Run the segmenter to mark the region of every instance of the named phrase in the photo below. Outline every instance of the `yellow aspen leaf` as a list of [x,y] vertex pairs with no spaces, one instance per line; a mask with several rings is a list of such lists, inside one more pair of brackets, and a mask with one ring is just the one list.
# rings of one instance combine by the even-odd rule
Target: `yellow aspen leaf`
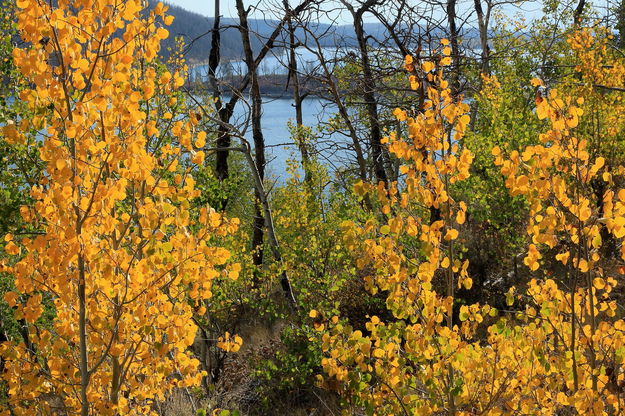
[[156,32],[156,37],[159,39],[163,40],[168,38],[169,36],[169,32],[167,29],[160,27],[162,28],[158,28]]
[[202,148],[205,146],[206,142],[206,132],[204,131],[200,131],[202,132],[199,132],[196,139],[195,146],[198,148]]
[[549,107],[546,100],[541,100],[537,105],[536,109],[537,115],[540,120],[542,120],[548,117],[549,115]]
[[542,80],[538,78],[533,78],[530,82],[533,87],[545,86]]
[[218,338],[217,346],[227,352],[238,352],[242,344],[242,340],[240,336],[236,335],[232,338],[229,332],[225,332],[224,336]]
[[405,121],[407,119],[407,115],[405,111],[401,109],[397,108],[393,111],[393,113],[397,119],[397,120],[401,121]]
[[579,262],[578,267],[581,272],[584,273],[588,272],[589,268],[589,266],[588,262],[584,259],[580,259]]
[[441,267],[445,269],[449,267],[450,263],[450,261],[448,257],[446,257],[442,260],[441,265]]
[[20,249],[13,241],[9,241],[7,245],[6,243],[5,250],[5,252],[10,255],[17,255],[20,253]]
[[605,164],[605,158],[601,157],[597,157],[595,160],[595,163],[593,167],[593,170],[597,171],[602,168]]
[[539,262],[537,260],[529,258],[525,263],[529,268],[532,271],[537,271],[540,266]]
[[228,273],[228,277],[233,280],[237,280],[239,276],[241,270],[241,266],[239,263],[235,263],[230,266],[230,269]]
[[158,2],[155,7],[153,11],[156,16],[162,16],[165,10],[165,7],[163,3],[162,2]]
[[196,152],[192,159],[192,163],[200,165],[204,162],[205,154],[203,151],[200,151]]
[[514,303],[515,291],[515,287],[513,286],[507,291],[505,295],[506,297],[506,303],[508,306],[512,306]]
[[5,137],[9,143],[13,144],[14,143],[19,143],[24,142],[20,139],[21,135],[18,132],[15,122],[12,120],[8,120],[2,128],[2,133]]
[[413,57],[410,55],[406,55],[404,59],[404,64],[406,68],[408,71],[412,71],[413,66]]
[[364,196],[368,191],[368,186],[362,181],[360,181],[355,184],[354,185],[354,193],[359,196]]
[[444,239],[448,241],[457,239],[459,234],[458,230],[451,228],[449,228],[446,232]]
[[87,72],[89,68],[89,61],[86,59],[82,58],[80,59],[79,59],[76,65],[77,68],[84,72]]
[[461,322],[465,321],[469,319],[469,310],[467,306],[465,305],[464,305],[460,307],[459,318]]
[[14,292],[10,291],[6,293],[5,292],[4,299],[7,303],[9,307],[14,307],[17,305],[18,295]]
[[567,252],[561,253],[560,253],[555,256],[556,260],[560,261],[562,264],[566,265],[570,254],[567,250]]
[[424,72],[429,72],[433,70],[435,66],[432,62],[428,61],[424,61],[421,66]]
[[75,138],[76,136],[76,127],[72,125],[73,126],[69,126],[66,130],[66,134],[67,138]]
[[466,219],[466,212],[463,210],[461,210],[457,212],[456,217],[456,223],[460,225],[464,224],[464,223]]

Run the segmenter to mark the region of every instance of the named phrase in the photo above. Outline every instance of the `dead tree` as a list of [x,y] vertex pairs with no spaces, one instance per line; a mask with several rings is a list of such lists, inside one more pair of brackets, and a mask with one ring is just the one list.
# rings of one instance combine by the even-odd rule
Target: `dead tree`
[[286,16],[288,17],[287,23],[288,39],[288,68],[287,89],[290,84],[293,89],[293,96],[297,127],[295,140],[300,152],[305,176],[305,183],[309,185],[312,179],[310,168],[310,164],[309,145],[306,141],[306,137],[301,136],[301,130],[303,126],[303,115],[302,104],[304,97],[300,89],[300,81],[298,71],[298,62],[296,49],[298,45],[296,41],[296,27],[293,20],[292,11],[288,0],[283,0],[283,4]]
[[[326,100],[335,106],[341,121],[344,123],[346,131],[344,134],[352,141],[350,146],[355,155],[357,170],[356,176],[363,181],[368,181],[366,157],[356,126],[353,122],[343,94],[340,90],[336,77],[334,73],[336,65],[339,59],[336,56],[332,59],[328,59],[327,53],[322,44],[322,39],[327,36],[332,36],[331,30],[318,33],[314,31],[304,22],[300,20],[297,25],[303,30],[304,38],[301,43],[304,48],[314,55],[317,63],[314,73],[308,75],[317,83],[323,86],[323,90],[317,91],[320,97]],[[323,13],[325,12],[317,9],[316,13]],[[336,147],[337,143],[333,140],[333,146]],[[339,132],[334,131],[335,134]]]
[[360,63],[362,67],[362,76],[360,85],[368,119],[369,131],[369,138],[371,150],[371,156],[376,180],[388,184],[388,176],[386,172],[386,166],[388,162],[388,157],[387,152],[382,143],[382,136],[379,122],[378,111],[378,107],[376,97],[376,84],[371,65],[367,41],[367,37],[364,30],[363,19],[363,15],[373,7],[378,4],[379,0],[367,0],[359,5],[358,9],[353,6],[351,1],[341,0],[343,4],[349,11],[353,19],[353,25],[360,55]]
[[481,58],[481,62],[480,69],[482,74],[490,75],[489,55],[490,51],[488,40],[488,29],[491,7],[491,3],[487,0],[487,10],[486,15],[483,10],[481,0],[474,0],[474,6],[478,23],[479,34],[480,38]]
[[449,33],[449,39],[451,50],[452,68],[451,66],[450,83],[451,91],[452,95],[457,96],[460,92],[460,62],[459,39],[459,33],[456,20],[456,6],[457,0],[447,0],[446,9]]
[[[258,73],[250,39],[250,31],[248,21],[249,10],[244,7],[242,0],[236,0],[236,7],[239,19],[239,29],[241,36],[244,52],[244,59],[251,82],[250,88],[251,106],[251,119],[252,133],[254,145],[255,163],[261,182],[264,181],[266,160],[265,155],[265,142],[262,129],[262,100],[258,78]],[[263,247],[265,220],[262,211],[259,187],[255,187],[255,211],[253,223],[252,247],[253,253],[253,262],[257,267],[263,264]],[[258,281],[254,278],[254,286],[258,287]]]
[[[215,18],[212,29],[207,34],[212,34],[211,45],[209,56],[209,82],[212,94],[215,100],[216,110],[221,123],[217,127],[217,148],[222,150],[216,151],[215,170],[216,176],[221,182],[229,177],[228,160],[231,135],[226,126],[230,123],[236,106],[242,96],[242,92],[249,88],[253,76],[248,71],[241,79],[237,86],[227,85],[222,84],[217,76],[220,59],[221,38],[220,34],[221,26],[219,0],[215,0]],[[316,0],[304,0],[294,8],[290,9],[290,13],[285,13],[269,36],[265,39],[260,50],[252,59],[253,67],[257,68],[270,51],[275,47],[276,43],[283,31],[289,17],[296,16]],[[226,209],[228,201],[224,199],[219,207],[222,211]],[[226,102],[224,98],[224,89],[231,93],[231,97]]]
[[579,27],[581,25],[582,21],[583,14],[586,3],[586,0],[579,0],[578,4],[574,11],[573,15],[574,21],[574,25],[575,27]]

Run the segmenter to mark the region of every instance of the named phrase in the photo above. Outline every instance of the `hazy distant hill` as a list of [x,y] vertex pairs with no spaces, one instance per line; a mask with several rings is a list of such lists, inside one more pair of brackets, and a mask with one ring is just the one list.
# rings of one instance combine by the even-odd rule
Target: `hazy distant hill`
[[[212,29],[213,19],[184,9],[178,6],[169,5],[170,8],[168,14],[174,16],[174,21],[168,28],[171,36],[162,43],[161,52],[162,56],[169,56],[168,49],[173,47],[175,43],[174,38],[180,36],[184,38],[186,44],[191,46],[189,51],[186,55],[188,60],[198,60],[202,61],[207,60],[210,49],[211,36],[210,31]],[[221,53],[224,58],[237,58],[241,56],[242,52],[242,46],[239,33],[236,28],[229,28],[227,29],[222,29],[221,44]],[[222,24],[226,25],[233,22],[226,19],[222,19]],[[149,2],[150,7],[154,7],[157,1],[151,0]],[[254,39],[254,47],[258,48],[259,42]]]
[[[162,43],[161,55],[165,57],[169,56],[168,49],[174,47],[174,37],[181,36],[185,39],[185,43],[191,46],[186,55],[188,61],[206,61],[209,55],[211,39],[211,31],[214,19],[182,8],[174,5],[169,5],[169,14],[175,17],[173,24],[169,27],[170,37]],[[340,25],[332,27],[323,23],[318,23],[308,29],[319,34],[326,34],[321,43],[326,47],[339,45],[343,47],[353,47],[357,46],[352,25]],[[224,59],[242,59],[243,54],[239,31],[236,27],[238,20],[231,18],[221,18],[222,27],[221,34],[221,54]],[[279,23],[275,20],[269,20],[249,19],[250,29],[256,34],[252,36],[252,46],[257,52]],[[374,23],[366,23],[364,27],[366,33],[377,39],[385,39],[385,29],[383,25]],[[465,42],[478,37],[476,29],[470,28],[464,33]],[[158,0],[149,0],[150,7],[154,7]],[[299,37],[304,38],[302,29],[300,29]]]
[[[208,17],[170,4],[168,14],[175,16],[174,22],[168,28],[171,36],[163,42],[161,55],[169,56],[168,49],[174,47],[174,36],[182,36],[187,44],[192,44],[186,56],[189,61],[206,61],[210,50],[211,36],[210,32],[214,21],[214,17]],[[221,30],[221,53],[223,58],[228,59],[241,58],[243,54],[239,31],[236,27],[226,27],[230,25],[235,26],[239,22],[232,18],[221,18],[221,25],[227,28]],[[257,52],[279,23],[277,20],[269,20],[249,19],[250,29],[256,34],[252,36],[252,46]],[[353,39],[353,29],[348,26],[338,26],[331,29],[328,36],[323,40],[323,46],[336,45],[336,39],[340,39],[341,46],[355,46]],[[313,31],[317,33],[327,33],[330,25],[321,23],[314,26]],[[367,32],[371,33],[383,30],[381,25],[367,25]],[[150,7],[154,7],[158,0],[149,0]]]
[[[186,55],[187,59],[193,61],[204,61],[208,59],[211,43],[211,34],[214,18],[195,13],[175,5],[168,4],[169,8],[168,14],[174,16],[174,22],[168,28],[171,36],[162,43],[162,56],[169,56],[168,49],[175,45],[174,37],[181,36],[185,39],[186,44],[191,45],[189,51]],[[233,59],[242,58],[243,52],[240,33],[237,27],[238,19],[221,17],[221,56],[226,59]],[[280,22],[276,20],[269,20],[249,19],[248,23],[252,32],[251,40],[253,49],[258,51]],[[320,33],[328,29],[329,25],[325,24],[317,24],[314,29]],[[154,7],[159,0],[149,0],[149,7]]]

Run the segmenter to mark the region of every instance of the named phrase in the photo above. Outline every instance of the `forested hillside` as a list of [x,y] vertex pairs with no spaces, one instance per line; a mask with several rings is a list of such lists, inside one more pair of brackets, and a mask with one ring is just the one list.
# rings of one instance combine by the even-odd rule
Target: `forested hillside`
[[[4,0],[0,9],[0,246],[0,416],[63,415],[220,415],[619,415],[625,413],[625,36],[625,10],[622,5],[603,7],[580,1],[431,3],[399,0],[234,2],[237,17],[206,19],[163,4],[139,0]],[[276,80],[289,98],[280,115],[269,109],[276,99],[263,96],[261,69],[269,61],[286,69]],[[182,30],[191,30],[206,55],[206,77],[189,82],[189,64],[196,58],[185,43],[171,40]],[[327,42],[328,31],[340,26],[351,42]],[[222,75],[238,53],[242,75]],[[278,147],[287,148],[277,166],[270,157]],[[251,19],[260,12],[273,16],[270,24]],[[274,132],[279,119],[288,138]]]
[[[181,38],[184,45],[185,58],[192,62],[198,61],[203,62],[208,61],[211,46],[212,32],[215,20],[213,16],[205,16],[187,10],[181,7],[165,2],[168,6],[170,15],[175,19],[169,28],[171,36],[162,41],[161,57],[167,59],[175,48],[176,38]],[[299,40],[310,42],[312,47],[312,39],[306,34],[308,30],[312,31],[322,46],[350,48],[357,47],[357,41],[353,26],[341,21],[339,25],[310,20],[306,24],[306,30],[299,28],[294,28]],[[221,54],[226,59],[243,59],[244,52],[237,26],[238,22],[236,18],[222,17],[220,21],[221,28]],[[280,22],[275,14],[275,9],[267,13],[258,13],[266,18],[249,18],[249,26],[253,34],[250,39],[254,50],[258,52],[264,40],[269,38]],[[365,22],[363,26],[365,33],[373,37],[374,43],[376,38],[383,38],[389,35],[389,31],[383,23]],[[476,28],[468,27],[461,31],[467,42],[474,42],[479,36]],[[417,32],[427,32],[431,35],[438,37],[444,36],[444,31],[440,29],[428,29],[418,28]],[[287,41],[286,33],[281,32],[277,42],[282,44]],[[153,8],[158,2],[154,0],[150,0],[147,8]]]
[[[166,59],[171,55],[171,51],[175,49],[175,41],[177,37],[181,38],[187,48],[185,55],[188,60],[203,61],[208,60],[212,36],[211,32],[214,22],[214,17],[206,17],[174,5],[168,5],[170,15],[174,17],[174,22],[169,26],[170,36],[162,41],[161,56]],[[227,59],[241,59],[243,52],[243,46],[236,25],[236,21],[232,19],[223,19],[223,25],[231,27],[222,30],[222,56]],[[251,20],[250,24],[258,34],[258,38],[254,37],[251,39],[254,49],[258,50],[262,38],[269,36],[277,23],[276,21]],[[148,8],[153,8],[159,2],[152,0],[148,1]]]

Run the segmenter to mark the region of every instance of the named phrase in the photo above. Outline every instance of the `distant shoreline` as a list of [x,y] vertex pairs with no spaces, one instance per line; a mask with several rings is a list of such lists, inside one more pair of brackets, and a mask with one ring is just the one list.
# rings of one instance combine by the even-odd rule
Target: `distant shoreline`
[[[260,89],[263,96],[278,99],[282,98],[284,99],[293,98],[293,86],[288,81],[288,75],[282,74],[274,74],[272,75],[262,75],[258,76]],[[300,94],[304,95],[320,97],[320,90],[322,87],[321,82],[308,80],[305,84],[300,85]],[[200,83],[196,81],[187,83],[187,88],[195,93],[202,91],[211,90],[207,82]],[[237,85],[243,80],[244,76],[232,76],[230,77],[222,77],[220,81],[222,85]],[[224,94],[228,95],[228,88],[223,89]],[[249,91],[249,87],[245,91]]]

